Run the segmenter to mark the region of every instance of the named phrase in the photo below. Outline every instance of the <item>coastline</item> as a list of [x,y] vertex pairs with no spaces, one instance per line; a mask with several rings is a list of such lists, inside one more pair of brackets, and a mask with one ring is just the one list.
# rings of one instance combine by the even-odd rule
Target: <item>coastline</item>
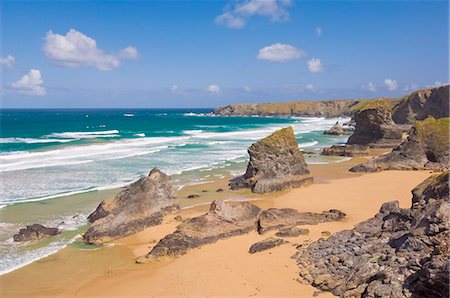
[[[212,183],[187,186],[180,190],[179,195],[182,205],[188,200],[184,198],[188,193],[200,193],[200,198],[189,200],[194,207],[182,209],[179,213],[167,216],[162,225],[149,228],[137,234],[115,241],[111,244],[100,248],[85,245],[77,241],[58,252],[5,275],[0,276],[0,286],[3,297],[51,295],[61,296],[108,295],[218,295],[281,295],[310,297],[316,289],[296,282],[297,274],[295,261],[289,258],[296,252],[293,243],[301,243],[308,239],[312,241],[317,240],[324,231],[335,232],[340,230],[352,228],[354,224],[374,215],[383,201],[399,200],[402,207],[408,207],[411,189],[431,174],[427,172],[401,172],[395,171],[369,174],[351,173],[347,171],[352,165],[359,163],[360,159],[353,159],[348,161],[323,165],[310,165],[310,169],[317,182],[309,187],[289,190],[269,195],[254,195],[247,190],[239,191],[228,191],[226,187],[227,179]],[[251,203],[266,209],[272,207],[289,207],[304,211],[321,211],[335,208],[347,213],[348,218],[342,222],[324,223],[314,226],[306,226],[311,234],[290,239],[291,243],[252,256],[247,252],[250,245],[272,235],[272,233],[263,236],[253,233],[227,239],[191,251],[184,256],[143,265],[134,264],[134,258],[147,253],[154,244],[165,235],[173,231],[179,223],[173,218],[177,215],[187,218],[204,213],[209,207],[205,202],[215,199],[232,199],[238,197],[248,199],[258,199]],[[25,290],[21,285],[21,280],[31,281]],[[225,188],[224,192],[214,192],[218,188]],[[321,296],[325,297],[332,294],[327,293]],[[302,201],[299,197],[308,198]]]

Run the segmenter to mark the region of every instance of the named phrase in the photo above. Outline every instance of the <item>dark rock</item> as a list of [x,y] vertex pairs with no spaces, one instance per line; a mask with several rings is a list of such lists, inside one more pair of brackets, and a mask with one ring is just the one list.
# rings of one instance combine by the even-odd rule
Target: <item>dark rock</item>
[[278,229],[300,225],[314,225],[323,222],[337,221],[342,219],[346,216],[344,213],[338,210],[334,210],[326,211],[321,213],[305,212],[298,212],[297,210],[290,208],[276,209],[278,208],[270,208],[270,209],[263,211],[259,217],[258,224],[258,232],[261,234],[273,229]]
[[340,135],[344,134],[344,130],[342,126],[338,123],[340,122],[336,122],[334,126],[328,130],[325,130],[324,133],[326,135]]
[[369,147],[364,145],[334,145],[329,148],[324,148],[321,153],[323,155],[337,156],[354,157],[368,156],[370,152],[369,151]]
[[249,253],[252,254],[266,250],[279,246],[283,244],[287,243],[287,242],[281,239],[275,238],[269,238],[262,241],[256,243],[251,246],[249,250]]
[[417,120],[423,120],[429,117],[437,118],[450,117],[449,110],[449,85],[416,91],[403,97],[400,103],[395,106],[392,117],[397,124],[413,124]]
[[87,242],[98,244],[106,242],[141,231],[150,226],[157,225],[161,223],[165,214],[179,209],[179,203],[174,189],[170,183],[170,177],[166,175],[159,170],[155,168],[146,176],[133,183],[120,192],[112,199],[104,200],[88,218],[92,224],[88,230],[83,236]]
[[175,232],[166,236],[145,256],[136,260],[140,263],[145,262],[151,258],[158,258],[166,256],[179,256],[184,254],[189,250],[221,239],[246,233],[256,229],[258,216],[262,210],[258,207],[246,202],[237,202],[215,201],[211,205],[210,210],[204,215],[187,220],[177,227]]
[[448,169],[450,161],[448,148],[449,148],[449,118],[445,118],[437,119],[429,118],[423,121],[418,121],[412,129],[407,139],[401,145],[394,149],[390,153],[351,168],[350,171],[355,172],[372,172],[384,170],[440,170]]
[[402,137],[403,135],[401,129],[396,125],[392,119],[389,104],[386,100],[381,99],[368,106],[364,109],[358,112],[355,116],[356,124],[354,132],[349,138],[346,145],[366,145],[375,148],[385,148],[398,146],[402,141]]
[[223,192],[224,190],[225,189],[219,188],[215,191],[218,192]]
[[250,146],[248,152],[250,156],[250,160],[245,174],[230,181],[230,189],[249,188],[254,192],[261,193],[280,191],[287,188],[298,187],[312,183],[313,179],[309,172],[307,165],[296,141],[292,127],[288,127],[277,131],[265,138]]
[[39,239],[50,236],[55,236],[59,234],[60,232],[58,228],[51,228],[38,224],[27,225],[25,229],[20,229],[18,233],[14,235],[13,236],[14,241],[20,242],[25,241],[27,241]]
[[342,297],[448,297],[449,293],[448,249],[450,210],[449,188],[448,184],[449,174],[446,172],[438,176],[432,176],[413,190],[413,203],[410,209],[400,209],[397,201],[382,204],[380,212],[370,219],[357,225],[354,229],[336,233],[325,239],[320,239],[306,247],[299,247],[296,257],[302,283],[306,282],[320,289]]
[[203,193],[209,192],[206,190],[202,190]]
[[307,229],[303,229],[296,227],[289,227],[281,229],[275,234],[275,235],[279,237],[297,237],[301,235],[307,235],[309,234],[309,230]]
[[197,194],[191,194],[186,197],[186,198],[190,199],[195,198],[197,198],[201,196]]

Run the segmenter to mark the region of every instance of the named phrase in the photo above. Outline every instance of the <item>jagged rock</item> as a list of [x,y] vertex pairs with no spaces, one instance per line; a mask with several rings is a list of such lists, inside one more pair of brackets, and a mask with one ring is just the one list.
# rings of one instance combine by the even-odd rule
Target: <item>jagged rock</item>
[[248,188],[257,193],[262,193],[280,191],[286,188],[298,187],[312,183],[313,179],[309,172],[307,165],[296,141],[292,127],[289,127],[278,130],[267,137],[255,143],[249,147],[248,152],[250,156],[250,160],[245,174],[230,181],[230,189]]
[[197,194],[191,194],[186,197],[186,198],[190,199],[195,198],[197,198],[201,196]]
[[110,241],[116,238],[123,237],[141,231],[150,226],[157,225],[161,223],[165,214],[179,209],[179,203],[174,189],[170,183],[170,177],[166,175],[159,170],[155,168],[146,176],[133,183],[120,192],[112,199],[104,200],[88,218],[92,225],[83,236],[87,242],[98,244]]
[[256,243],[251,246],[249,250],[249,253],[252,254],[266,250],[279,246],[288,242],[278,238],[272,238],[272,237]]
[[344,133],[344,129],[343,128],[339,123],[338,120],[334,125],[333,127],[328,130],[325,130],[324,133],[326,135],[342,135]]
[[384,170],[441,170],[448,169],[450,161],[449,156],[449,118],[445,118],[437,119],[429,118],[423,121],[418,121],[412,129],[407,139],[399,147],[395,148],[392,152],[351,168],[350,171],[355,172],[372,172]]
[[39,239],[50,236],[55,236],[59,234],[60,232],[58,228],[51,228],[38,224],[27,225],[25,229],[20,229],[18,233],[13,235],[13,237],[14,241],[18,242],[34,240]]
[[298,212],[297,210],[290,208],[276,209],[278,208],[271,208],[264,211],[260,214],[258,222],[258,232],[262,234],[270,230],[283,228],[292,226],[303,225],[314,225],[323,222],[337,221],[343,219],[346,214],[338,210],[331,210],[320,213],[306,212]]
[[246,202],[213,201],[209,211],[204,215],[187,220],[177,227],[175,232],[166,236],[145,256],[136,260],[141,263],[146,261],[151,258],[157,258],[167,256],[177,256],[185,254],[188,250],[229,237],[244,234],[256,229],[258,216],[262,212],[260,208]]
[[302,283],[306,282],[320,289],[342,297],[448,297],[449,293],[448,246],[450,211],[449,186],[449,174],[446,172],[440,175],[430,177],[413,190],[413,203],[410,209],[401,209],[396,201],[383,204],[379,212],[372,218],[356,225],[354,229],[336,233],[326,239],[320,239],[306,247],[299,247],[296,257]]
[[288,228],[283,228],[278,231],[275,235],[278,237],[297,237],[301,235],[307,235],[309,234],[309,230],[296,227],[286,227]]
[[396,147],[402,142],[402,131],[394,122],[391,117],[390,107],[388,101],[381,99],[366,106],[366,108],[358,112],[355,116],[356,124],[354,133],[349,138],[346,145],[365,145],[376,148]]
[[394,109],[392,117],[397,124],[413,124],[417,120],[423,120],[429,117],[437,118],[450,117],[449,110],[449,85],[439,87],[421,90],[416,91],[403,97],[401,101]]
[[329,148],[324,148],[321,153],[323,155],[340,156],[351,157],[355,157],[368,156],[370,152],[369,151],[369,147],[365,145],[334,145]]

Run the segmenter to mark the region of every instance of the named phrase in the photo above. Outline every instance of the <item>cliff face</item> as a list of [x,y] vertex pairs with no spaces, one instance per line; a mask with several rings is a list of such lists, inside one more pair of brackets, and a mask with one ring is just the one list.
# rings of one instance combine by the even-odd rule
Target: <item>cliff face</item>
[[400,103],[393,109],[393,120],[399,124],[413,124],[417,120],[423,120],[429,117],[438,118],[449,117],[449,85],[439,87],[421,90],[416,91],[403,97]]

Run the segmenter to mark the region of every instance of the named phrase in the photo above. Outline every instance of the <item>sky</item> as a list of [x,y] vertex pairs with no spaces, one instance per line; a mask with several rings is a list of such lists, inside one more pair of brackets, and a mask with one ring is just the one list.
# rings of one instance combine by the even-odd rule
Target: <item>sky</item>
[[449,1],[380,1],[376,0],[346,1],[243,0],[221,1],[1,1],[1,36],[0,55],[1,77],[1,108],[183,108],[214,107],[229,104],[348,98],[399,97],[417,89],[440,85],[449,81]]

